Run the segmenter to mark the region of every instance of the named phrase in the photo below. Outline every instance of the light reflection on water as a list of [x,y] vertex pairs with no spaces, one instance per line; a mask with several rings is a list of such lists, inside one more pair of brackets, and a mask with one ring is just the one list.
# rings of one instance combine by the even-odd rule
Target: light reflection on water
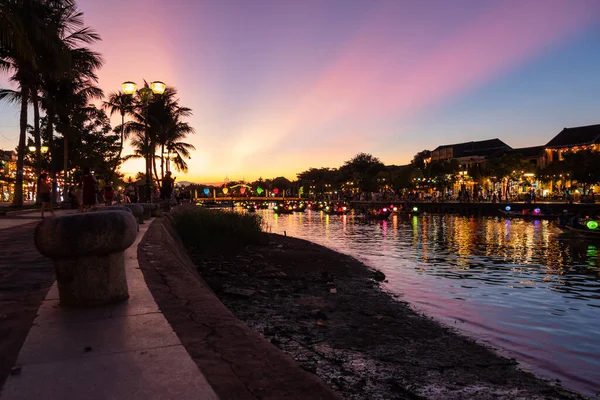
[[565,386],[593,395],[600,390],[600,255],[597,243],[562,239],[559,230],[547,221],[526,221],[487,217],[473,218],[448,215],[427,215],[416,217],[394,216],[388,221],[366,221],[354,216],[332,216],[311,211],[278,216],[267,210],[262,210],[269,231],[309,240],[348,254],[385,273],[389,281],[385,287],[424,312],[460,329],[516,358],[526,367],[545,377],[560,379]]

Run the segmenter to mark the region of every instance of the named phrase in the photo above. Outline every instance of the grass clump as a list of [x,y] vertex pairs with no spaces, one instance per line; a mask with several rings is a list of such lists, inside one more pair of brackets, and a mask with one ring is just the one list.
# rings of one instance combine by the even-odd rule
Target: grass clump
[[186,207],[172,217],[174,227],[186,246],[205,251],[220,251],[243,247],[249,245],[265,244],[268,242],[267,235],[263,230],[263,222],[261,216],[256,214],[242,214],[234,212],[196,207]]

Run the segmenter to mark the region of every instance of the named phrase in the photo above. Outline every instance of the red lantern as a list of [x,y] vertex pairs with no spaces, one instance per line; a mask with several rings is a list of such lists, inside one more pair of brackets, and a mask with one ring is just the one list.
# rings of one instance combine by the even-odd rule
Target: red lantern
[[273,192],[276,196],[279,192],[279,189],[277,188],[276,187],[273,191]]
[[241,187],[240,189],[240,193],[243,194],[246,192],[246,187]]

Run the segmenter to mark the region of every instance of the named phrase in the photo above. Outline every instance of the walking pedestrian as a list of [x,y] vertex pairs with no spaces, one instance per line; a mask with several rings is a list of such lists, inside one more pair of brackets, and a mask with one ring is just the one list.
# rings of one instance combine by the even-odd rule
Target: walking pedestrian
[[89,167],[84,167],[84,174],[82,178],[83,190],[83,209],[86,210],[97,203],[96,191],[97,181],[93,174],[90,171]]
[[125,195],[130,203],[137,203],[138,199],[138,192],[137,187],[131,178],[129,178],[129,183],[126,189]]
[[51,212],[52,216],[56,216],[52,206],[52,202],[51,195],[52,189],[50,185],[47,181],[47,173],[41,173],[38,182],[38,191],[41,202],[42,203],[41,208],[41,218],[44,219],[44,212],[47,205],[50,212]]
[[163,179],[161,188],[160,193],[160,198],[169,200],[171,197],[173,189],[174,183],[174,178],[171,177],[171,173],[172,172],[168,171]]
[[103,192],[104,201],[106,206],[111,206],[114,198],[114,189],[110,180],[110,177],[107,176],[104,181]]

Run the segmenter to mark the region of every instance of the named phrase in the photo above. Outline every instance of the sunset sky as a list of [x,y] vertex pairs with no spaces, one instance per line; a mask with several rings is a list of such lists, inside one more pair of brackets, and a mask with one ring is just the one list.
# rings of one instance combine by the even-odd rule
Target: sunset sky
[[[122,81],[161,80],[178,89],[182,105],[192,108],[194,115],[189,121],[197,133],[188,140],[197,147],[189,163],[189,175],[177,174],[179,180],[208,183],[222,181],[226,175],[232,180],[284,176],[294,180],[297,173],[312,167],[336,167],[360,152],[369,152],[387,164],[407,164],[416,152],[443,144],[498,137],[513,147],[544,145],[564,127],[600,123],[600,1],[596,0],[410,0],[78,0],[87,24],[98,30],[103,40],[93,48],[103,54],[106,64],[99,74],[101,87],[107,92],[120,89]],[[15,149],[18,137],[18,106],[0,105],[0,149]],[[142,161],[126,163],[122,170],[131,174],[144,169]],[[0,85],[5,87],[7,79],[2,75]]]

